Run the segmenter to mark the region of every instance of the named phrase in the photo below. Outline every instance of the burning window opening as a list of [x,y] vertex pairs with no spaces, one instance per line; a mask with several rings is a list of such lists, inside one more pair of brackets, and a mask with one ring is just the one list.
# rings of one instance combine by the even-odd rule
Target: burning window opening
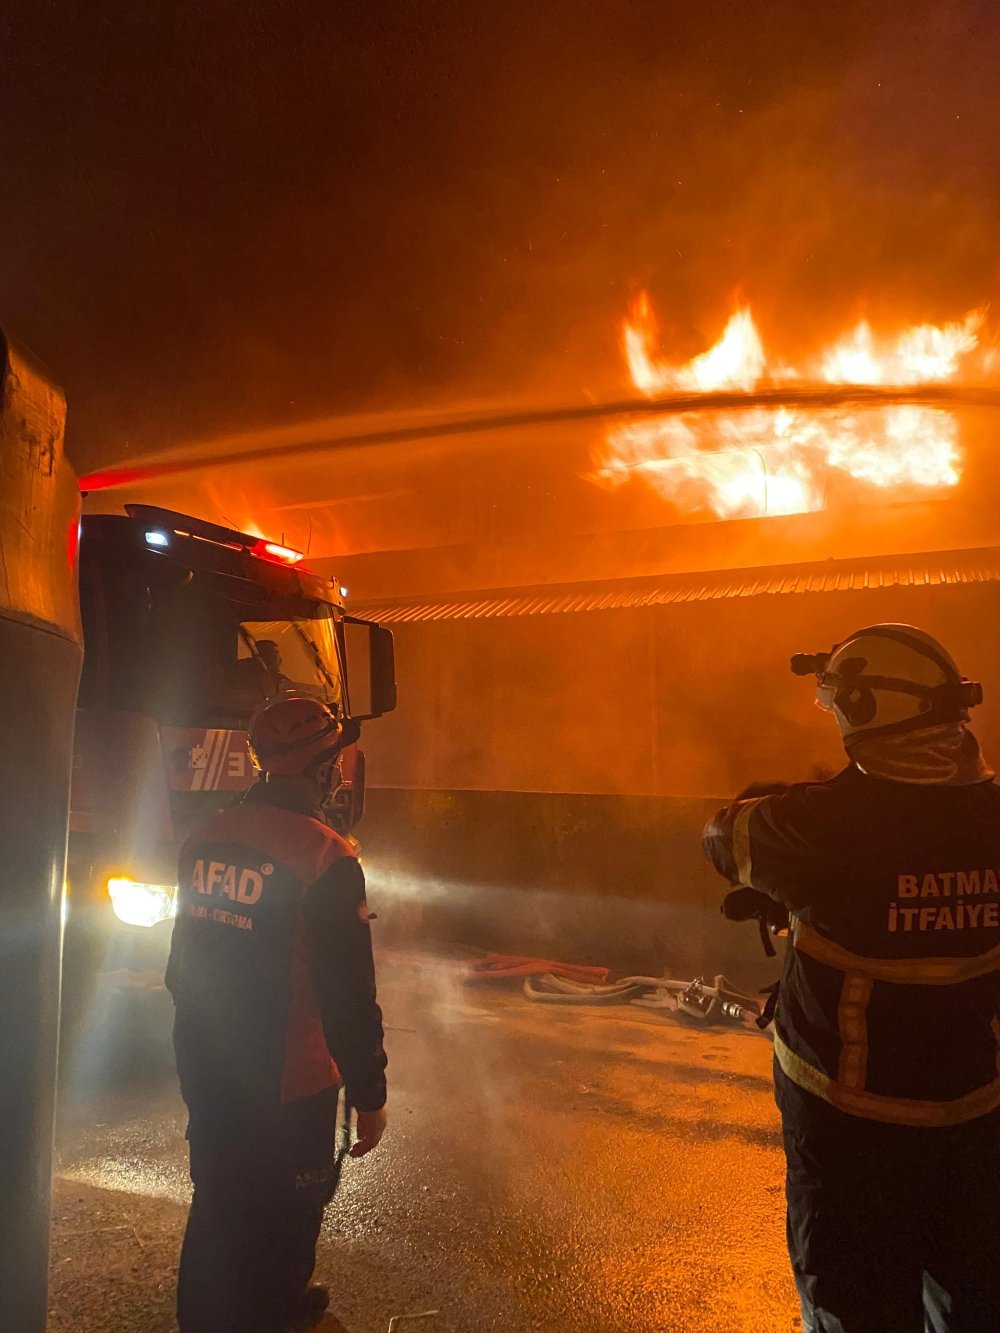
[[[903,403],[881,408],[748,408],[737,412],[703,411],[615,425],[606,435],[594,478],[614,487],[639,477],[688,515],[730,519],[806,513],[824,509],[833,490],[848,480],[860,498],[875,498],[891,489],[896,501],[956,487],[963,470],[956,417],[946,409]],[[954,380],[977,361],[981,373],[992,368],[979,340],[986,314],[976,309],[959,322],[914,325],[891,337],[878,337],[864,320],[802,372],[779,361],[768,353],[748,307],[735,311],[716,344],[684,365],[674,365],[660,357],[657,317],[647,291],[636,296],[623,323],[623,347],[634,387],[650,398],[671,392],[753,391],[766,386],[823,382],[832,385],[913,387]]]

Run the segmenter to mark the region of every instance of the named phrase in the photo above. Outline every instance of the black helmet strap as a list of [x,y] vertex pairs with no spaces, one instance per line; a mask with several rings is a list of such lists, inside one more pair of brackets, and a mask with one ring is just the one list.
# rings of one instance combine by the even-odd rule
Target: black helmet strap
[[840,691],[866,691],[883,690],[907,695],[928,700],[935,711],[949,707],[959,711],[978,705],[983,700],[983,689],[980,683],[965,679],[955,682],[946,682],[933,686],[926,686],[899,678],[866,674],[862,672],[857,673],[847,672],[823,672],[818,677],[820,685]]

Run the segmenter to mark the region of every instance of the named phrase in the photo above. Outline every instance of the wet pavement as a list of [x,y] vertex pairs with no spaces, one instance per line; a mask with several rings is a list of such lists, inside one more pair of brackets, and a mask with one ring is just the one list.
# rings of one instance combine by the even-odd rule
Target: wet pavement
[[[777,1117],[770,1095],[770,1041],[755,1032],[689,1026],[671,1017],[631,1007],[603,1009],[533,1005],[516,990],[463,985],[455,962],[397,956],[381,959],[380,981],[390,1058],[390,1129],[377,1154],[346,1166],[340,1193],[327,1214],[316,1276],[331,1287],[337,1317],[321,1326],[329,1332],[384,1333],[393,1317],[439,1311],[424,1320],[398,1322],[398,1333],[475,1333],[479,1330],[577,1330],[582,1333],[780,1333],[800,1327],[783,1244],[782,1162]],[[187,1195],[182,1107],[176,1094],[169,1057],[169,999],[161,989],[105,996],[97,1008],[103,1040],[85,1046],[63,1098],[55,1204],[51,1333],[166,1333],[173,1328],[173,1282]]]

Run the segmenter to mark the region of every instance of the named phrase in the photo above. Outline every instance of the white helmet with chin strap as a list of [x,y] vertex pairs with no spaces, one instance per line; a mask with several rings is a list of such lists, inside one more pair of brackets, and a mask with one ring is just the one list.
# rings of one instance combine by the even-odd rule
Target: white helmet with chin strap
[[943,722],[968,721],[968,709],[982,702],[982,686],[962,676],[954,660],[932,636],[914,627],[900,624],[878,624],[858,631],[826,653],[798,654],[791,659],[791,670],[798,675],[816,674],[818,704],[835,715],[846,747],[853,742],[930,727]]

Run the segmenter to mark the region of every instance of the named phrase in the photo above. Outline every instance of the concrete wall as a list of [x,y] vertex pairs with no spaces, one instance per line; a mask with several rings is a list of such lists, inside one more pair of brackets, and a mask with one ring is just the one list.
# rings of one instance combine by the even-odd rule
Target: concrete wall
[[719,801],[534,793],[405,791],[386,789],[371,792],[369,812],[361,832],[370,901],[378,913],[381,943],[407,948],[437,941],[612,966],[620,972],[644,972],[689,977],[721,970],[748,986],[766,983],[776,972],[761,951],[755,928],[724,923],[717,910],[724,887],[700,854],[700,832]]
[[384,924],[391,938],[442,939],[613,963],[624,968],[732,969],[756,978],[760,972],[753,929],[728,926],[716,913],[723,888],[700,858],[699,834],[705,819],[728,797],[752,780],[801,779],[844,763],[835,724],[813,704],[812,682],[791,677],[786,664],[792,651],[822,649],[867,622],[904,619],[939,634],[967,673],[983,680],[988,700],[973,718],[988,754],[1000,755],[1000,593],[991,585],[836,594],[786,595],[648,609],[491,620],[426,622],[397,627],[400,710],[365,731],[372,794],[362,835],[375,901],[387,903]]
[[634,610],[402,624],[396,627],[400,703],[397,712],[369,728],[365,738],[373,784],[409,789],[509,791],[715,797],[732,793],[751,779],[805,778],[815,766],[839,767],[843,760],[835,725],[815,705],[811,681],[793,678],[787,665],[793,651],[825,649],[854,629],[877,620],[910,620],[941,636],[968,674],[984,681],[988,702],[974,714],[977,727],[992,741],[1000,721],[1000,595],[997,585],[964,586],[743,598]]

